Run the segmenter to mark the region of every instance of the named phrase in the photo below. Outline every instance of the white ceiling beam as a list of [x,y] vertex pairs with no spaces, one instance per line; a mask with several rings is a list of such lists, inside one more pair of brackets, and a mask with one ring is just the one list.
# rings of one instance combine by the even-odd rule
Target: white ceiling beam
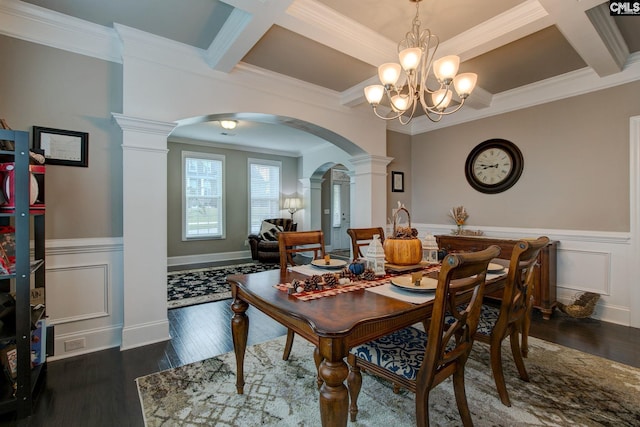
[[511,9],[500,14],[440,44],[438,57],[453,54],[458,55],[464,61],[486,53],[499,47],[525,37],[552,25],[553,23],[548,13],[537,0],[529,0]]
[[317,42],[376,67],[381,63],[397,60],[397,43],[384,37],[367,27],[341,14],[319,2],[308,0],[295,0],[283,15],[276,20],[276,24]]
[[586,12],[593,7],[593,2],[570,2],[562,0],[538,0],[551,16],[555,24],[564,36],[586,63],[601,77],[607,76],[621,71],[629,55],[628,49],[612,18],[598,9],[592,11],[593,24]]
[[206,60],[210,67],[218,71],[230,72],[272,26],[278,17],[284,13],[293,0],[269,0],[265,1],[255,0],[235,0],[226,2],[235,8],[205,53]]

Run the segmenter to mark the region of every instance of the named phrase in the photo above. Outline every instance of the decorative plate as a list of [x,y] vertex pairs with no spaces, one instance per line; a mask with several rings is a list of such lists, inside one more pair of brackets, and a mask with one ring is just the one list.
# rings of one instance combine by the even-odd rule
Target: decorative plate
[[319,268],[330,269],[339,269],[345,267],[347,264],[347,262],[343,260],[335,259],[330,259],[330,263],[328,264],[327,265],[324,259],[317,259],[317,260],[310,261],[312,265]]
[[[7,202],[11,200],[14,195],[12,192],[14,185],[13,177],[11,175],[7,174],[4,179],[4,184],[3,186],[4,194],[3,194]],[[37,180],[32,172],[30,175],[30,205],[34,205],[37,200],[39,195],[39,188]]]
[[489,263],[488,268],[488,273],[500,273],[504,271],[505,269],[506,268],[502,265],[494,263]]
[[411,275],[405,275],[401,276],[392,277],[390,280],[392,284],[403,289],[414,292],[433,292],[437,289],[438,280],[423,276],[419,286],[416,286],[412,281]]

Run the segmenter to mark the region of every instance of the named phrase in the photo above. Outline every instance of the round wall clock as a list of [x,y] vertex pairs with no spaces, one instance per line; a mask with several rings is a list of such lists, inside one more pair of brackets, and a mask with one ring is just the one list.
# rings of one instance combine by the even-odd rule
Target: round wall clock
[[502,192],[513,186],[519,179],[523,170],[523,157],[521,152],[516,145],[507,140],[501,139],[490,139],[479,144],[470,152],[467,158],[465,168],[465,172],[467,180],[472,187],[481,192],[491,194]]

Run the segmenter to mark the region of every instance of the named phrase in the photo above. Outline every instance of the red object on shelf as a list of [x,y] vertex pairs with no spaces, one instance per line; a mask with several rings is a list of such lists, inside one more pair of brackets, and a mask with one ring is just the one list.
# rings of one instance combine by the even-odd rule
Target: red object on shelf
[[[15,183],[14,179],[15,167],[15,163],[0,163],[0,183],[1,187],[0,196],[0,211],[11,211],[15,210]],[[44,195],[44,183],[45,165],[29,165],[30,175],[30,210],[45,210]]]

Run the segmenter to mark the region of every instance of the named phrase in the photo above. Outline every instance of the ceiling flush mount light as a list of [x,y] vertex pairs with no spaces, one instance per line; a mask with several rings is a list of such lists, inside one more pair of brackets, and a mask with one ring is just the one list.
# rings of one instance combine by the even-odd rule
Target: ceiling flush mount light
[[[382,84],[364,87],[365,96],[377,117],[387,120],[399,119],[401,124],[406,125],[411,121],[419,104],[429,119],[434,122],[440,121],[444,115],[449,115],[459,110],[476,85],[477,75],[473,73],[458,74],[460,58],[454,54],[434,60],[440,39],[428,29],[421,30],[421,23],[419,19],[419,4],[421,0],[408,0],[416,4],[416,14],[412,23],[412,28],[398,44],[399,63],[386,63],[378,66],[378,75]],[[393,113],[387,117],[380,115],[376,109],[386,94]],[[437,82],[435,89],[430,88],[427,83],[431,71],[434,75]],[[461,102],[450,107],[453,94],[451,88],[452,84]],[[404,73],[404,81],[398,85],[402,70]]]
[[220,123],[221,127],[228,130],[232,130],[236,128],[237,126],[237,121],[235,120],[221,120]]

